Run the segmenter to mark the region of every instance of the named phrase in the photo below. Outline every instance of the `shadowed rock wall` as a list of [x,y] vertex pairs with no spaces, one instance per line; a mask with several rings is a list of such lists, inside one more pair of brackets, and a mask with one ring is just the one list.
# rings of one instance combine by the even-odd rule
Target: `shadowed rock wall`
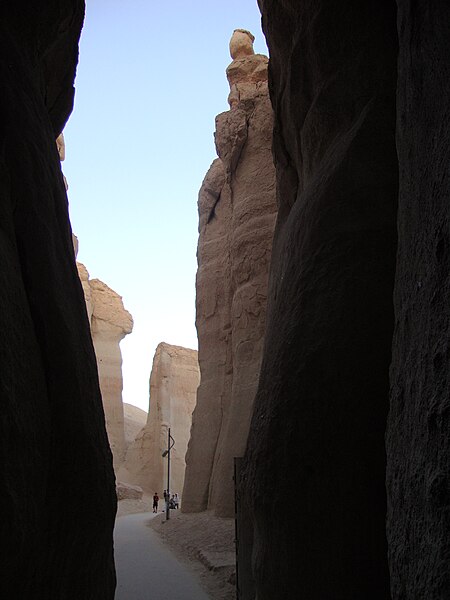
[[199,341],[199,358],[201,378],[186,461],[187,465],[182,510],[189,513],[213,508],[218,516],[230,517],[234,515],[233,458],[244,454],[259,375],[264,337],[268,273],[276,212],[274,167],[271,152],[272,114],[267,85],[267,57],[254,54],[250,33],[238,29],[233,36],[230,48],[234,59],[226,71],[230,86],[230,110],[216,117],[215,142],[220,159],[213,163],[202,185],[199,196],[199,230],[197,288],[197,326]]
[[0,4],[0,79],[2,83],[0,98],[0,303],[0,385],[1,407],[0,432],[0,508],[1,512],[0,551],[1,558],[0,597],[40,600],[57,599],[113,600],[115,580],[112,550],[112,533],[116,504],[112,461],[106,434],[94,353],[82,290],[75,264],[64,183],[55,141],[71,112],[73,100],[73,83],[78,55],[78,41],[84,15],[84,1],[67,0],[39,3],[19,1]]
[[[269,81],[275,116],[274,143],[279,208],[272,259],[265,349],[243,476],[244,501],[251,507],[255,521],[253,561],[258,600],[291,597],[313,600],[387,599],[390,595],[387,561],[384,435],[387,415],[393,315],[392,297],[396,246],[396,216],[398,173],[394,134],[397,42],[395,2],[347,2],[262,0],[263,26],[270,50]],[[288,510],[279,509],[293,495],[296,503]]]
[[398,227],[399,245],[394,299],[396,320],[391,373],[391,407],[386,438],[388,458],[387,483],[389,507],[387,526],[393,600],[443,600],[450,597],[450,368],[449,364],[450,316],[450,62],[450,4],[444,0],[436,2],[398,0],[399,62],[397,105],[397,143],[400,171]]

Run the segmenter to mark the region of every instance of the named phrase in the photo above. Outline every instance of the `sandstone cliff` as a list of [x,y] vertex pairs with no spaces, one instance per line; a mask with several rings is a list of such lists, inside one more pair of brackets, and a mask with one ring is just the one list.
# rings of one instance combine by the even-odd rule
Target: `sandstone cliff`
[[89,324],[91,327],[93,309],[92,300],[92,294],[90,284],[89,273],[86,268],[82,263],[77,262],[76,264],[79,276],[82,286],[85,300],[87,316],[88,316]]
[[[239,495],[253,530],[245,533],[252,551],[245,558],[248,589],[241,597],[265,600],[287,596],[306,599],[441,600],[450,597],[449,541],[450,515],[449,293],[450,285],[450,95],[449,76],[450,3],[405,0],[364,2],[258,0],[270,53],[270,91],[275,114],[274,140],[279,214],[274,241],[265,351]],[[296,519],[287,511],[273,510],[289,496],[295,496]],[[285,541],[295,539],[293,549]]]
[[[274,240],[265,349],[242,480],[244,504],[251,506],[251,522],[255,523],[253,566],[258,600],[278,598],[387,600],[390,596],[386,538],[385,433],[389,388],[389,369],[394,321],[392,299],[396,252],[396,224],[398,169],[395,141],[397,39],[395,2],[327,2],[261,0],[263,23],[270,51],[270,92],[275,115],[274,140],[279,214]],[[291,510],[279,510],[290,496],[295,498],[295,519]]]
[[113,600],[115,585],[112,538],[116,501],[111,455],[106,433],[94,353],[81,285],[75,265],[65,187],[55,142],[72,110],[74,91],[73,84],[78,56],[78,42],[84,14],[84,2],[80,0],[60,0],[56,4],[18,0],[0,3],[0,79],[2,83],[0,98],[0,200],[1,221],[0,312],[0,394],[1,404],[0,437],[2,444],[0,467],[0,504],[2,519],[0,538],[0,597],[26,600],[79,599]]
[[399,166],[398,248],[394,298],[396,328],[392,346],[391,383],[391,399],[386,438],[388,511],[387,522],[392,600],[443,600],[450,597],[450,394],[449,366],[450,314],[450,74],[450,3],[445,1],[430,3],[425,0],[398,0],[398,28],[399,44],[397,94],[397,147]]
[[123,381],[122,374],[122,358],[119,343],[127,334],[131,333],[133,326],[133,321],[129,312],[124,309],[122,298],[114,291],[98,279],[89,280],[92,308],[91,329],[98,369],[100,385],[106,421],[106,426],[116,469],[123,461],[126,447],[125,442],[124,417],[122,398]]
[[120,347],[120,341],[128,334],[132,332],[133,326],[133,320],[129,312],[124,309],[122,297],[101,281],[97,279],[91,280],[85,266],[77,261],[77,267],[84,294],[87,314],[91,328],[91,333],[95,351],[109,443],[113,454],[114,467],[116,471],[124,460],[126,448],[124,410],[122,399],[123,380],[122,373],[122,359]]
[[120,479],[140,486],[148,493],[158,492],[161,498],[163,490],[167,488],[167,458],[162,458],[162,453],[167,448],[168,426],[176,443],[171,452],[171,473],[170,484],[171,492],[180,494],[183,487],[185,468],[185,457],[192,419],[192,414],[196,401],[196,393],[199,382],[199,371],[197,351],[160,342],[155,353],[150,380],[150,402],[147,422],[128,449],[123,467],[119,472]]
[[199,194],[199,227],[196,322],[199,341],[199,358],[201,377],[188,452],[186,458],[187,466],[183,500],[183,511],[201,511],[211,507],[219,516],[233,516],[234,509],[233,458],[244,454],[258,380],[264,337],[268,275],[274,225],[276,216],[275,175],[271,152],[272,128],[272,111],[268,94],[266,56],[254,55],[252,34],[244,30],[236,30],[230,44],[233,61],[226,71],[230,88],[229,102],[232,109],[217,116],[215,138],[218,155],[206,176]]
[[147,412],[135,406],[123,402],[125,434],[125,439],[126,449],[134,441],[138,434],[145,425],[147,421],[148,416]]

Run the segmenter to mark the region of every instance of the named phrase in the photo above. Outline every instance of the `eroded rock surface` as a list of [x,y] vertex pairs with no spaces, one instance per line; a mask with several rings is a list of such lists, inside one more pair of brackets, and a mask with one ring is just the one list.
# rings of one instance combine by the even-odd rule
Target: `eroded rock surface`
[[100,385],[105,413],[107,433],[113,454],[115,468],[117,469],[124,459],[126,445],[125,440],[124,417],[122,397],[123,382],[122,373],[122,358],[119,344],[124,337],[132,331],[133,321],[129,312],[124,309],[122,298],[104,283],[97,279],[89,281],[91,293],[92,312],[91,325],[92,337],[96,354]]
[[[122,369],[122,357],[120,347],[120,341],[128,334],[132,332],[133,326],[133,320],[129,312],[125,310],[122,299],[118,294],[101,281],[96,279],[91,280],[86,268],[82,263],[76,262],[77,268],[84,294],[87,315],[89,322],[96,355],[102,398],[105,414],[108,437],[113,454],[114,466],[116,472],[124,460],[126,449],[140,429],[139,424],[125,421],[122,397],[123,384]],[[72,234],[75,257],[78,252],[78,239]],[[139,420],[138,413],[139,409],[130,406],[129,413],[134,408],[133,414]]]
[[[270,54],[271,97],[275,114],[274,142],[279,210],[274,240],[265,349],[243,476],[243,502],[250,506],[255,525],[253,565],[258,600],[278,598],[377,600],[390,598],[385,527],[386,510],[384,433],[387,415],[393,315],[392,298],[396,248],[396,217],[398,174],[395,141],[395,110],[397,42],[395,3],[350,1],[343,3],[265,0],[260,2]],[[279,509],[294,496],[296,504],[288,510]]]
[[79,276],[82,286],[85,300],[87,316],[88,316],[89,324],[91,325],[93,309],[92,300],[92,294],[90,284],[89,272],[88,272],[86,266],[78,262],[76,263]]
[[120,479],[139,485],[147,492],[152,494],[157,491],[161,498],[163,490],[167,488],[167,458],[163,458],[162,454],[167,447],[169,426],[176,444],[171,451],[171,461],[170,492],[179,494],[183,488],[185,469],[185,456],[191,427],[192,415],[196,401],[196,393],[199,382],[199,371],[197,351],[160,342],[155,353],[150,380],[150,402],[147,422],[128,449],[123,467],[119,472]]
[[[66,152],[65,141],[63,132],[61,132],[59,136],[58,136],[56,140],[56,144],[61,163],[65,160],[66,156]],[[68,185],[66,177],[62,174],[65,187],[66,191],[68,190]]]
[[148,416],[147,412],[133,405],[132,405],[123,402],[125,434],[125,442],[127,448],[135,439],[138,434],[145,425],[147,421]]
[[19,1],[0,3],[0,184],[0,390],[1,404],[0,437],[2,441],[0,472],[0,505],[2,520],[0,539],[0,597],[26,600],[79,599],[113,600],[115,584],[112,538],[116,500],[111,454],[107,439],[94,353],[81,285],[75,264],[64,182],[55,142],[72,110],[79,37],[84,15],[84,3],[80,0],[61,0],[56,4]]
[[199,195],[199,227],[196,322],[199,340],[199,358],[201,377],[187,458],[187,467],[182,509],[187,512],[197,512],[212,508],[219,516],[234,516],[233,458],[244,454],[259,373],[264,336],[268,273],[274,225],[276,216],[275,177],[271,148],[273,120],[267,85],[267,57],[253,54],[253,35],[237,29],[230,44],[232,55],[235,59],[227,69],[230,91],[229,102],[232,109],[216,117],[216,146],[219,157],[212,165],[203,182]]
[[117,500],[141,500],[143,496],[143,489],[139,486],[128,484],[123,482],[117,481],[116,486]]
[[[113,453],[114,467],[116,471],[124,460],[126,449],[129,443],[126,439],[126,430],[122,397],[123,384],[122,367],[122,357],[120,347],[120,341],[128,334],[132,332],[133,326],[133,320],[129,312],[125,310],[121,296],[98,279],[91,280],[86,267],[81,263],[77,262],[77,267],[84,294],[88,319],[90,324],[96,357],[107,430],[110,446]],[[132,429],[136,434],[137,425],[128,424],[127,429]]]
[[450,4],[446,2],[429,3],[425,1],[398,0],[399,59],[397,110],[397,143],[400,171],[399,208],[398,217],[399,245],[394,298],[396,321],[391,372],[391,404],[386,441],[388,464],[387,474],[388,508],[387,526],[393,600],[443,600],[450,597],[450,371],[449,367],[450,313],[450,205],[450,59],[448,46],[450,37]]

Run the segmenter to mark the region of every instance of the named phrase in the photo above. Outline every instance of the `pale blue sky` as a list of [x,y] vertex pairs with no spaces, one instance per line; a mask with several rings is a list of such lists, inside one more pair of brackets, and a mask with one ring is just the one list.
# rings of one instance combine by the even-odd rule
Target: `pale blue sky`
[[72,227],[79,239],[80,249],[78,259],[85,264],[92,278],[99,278],[121,295],[135,322],[134,332],[122,342],[124,382],[124,401],[148,409],[148,383],[154,351],[160,341],[196,348],[195,311],[195,290],[198,190],[212,160],[216,157],[213,136],[215,115],[228,109],[227,97],[229,89],[224,70],[231,60],[227,46],[234,28],[247,28],[255,34],[255,51],[267,54],[256,0],[175,0],[165,3],[148,0],[87,0],[87,14],[81,41],[79,66],[77,75],[75,109],[65,129],[66,157],[63,168],[69,184],[69,198]]

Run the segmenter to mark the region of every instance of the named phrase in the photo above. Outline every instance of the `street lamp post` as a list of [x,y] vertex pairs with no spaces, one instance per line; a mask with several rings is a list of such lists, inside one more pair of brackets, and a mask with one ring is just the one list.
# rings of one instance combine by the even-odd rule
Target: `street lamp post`
[[167,467],[167,480],[166,511],[166,520],[169,520],[170,516],[170,508],[169,504],[170,500],[170,454],[175,442],[174,438],[171,435],[171,430],[169,426],[168,431],[168,435],[167,448],[162,454],[163,459],[166,455],[168,460]]

